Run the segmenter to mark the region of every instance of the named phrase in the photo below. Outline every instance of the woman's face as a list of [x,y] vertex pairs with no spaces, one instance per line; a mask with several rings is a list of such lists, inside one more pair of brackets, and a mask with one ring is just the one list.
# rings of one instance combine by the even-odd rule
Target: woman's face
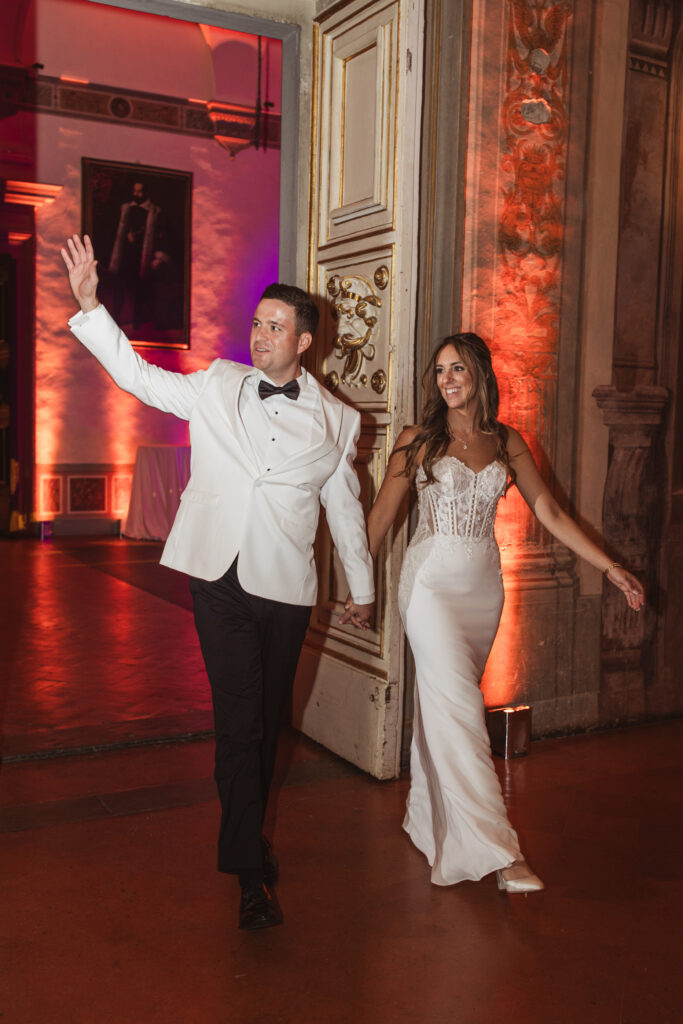
[[438,352],[435,368],[437,385],[445,402],[449,409],[465,409],[475,394],[475,383],[474,378],[468,366],[463,360],[453,344],[447,344]]

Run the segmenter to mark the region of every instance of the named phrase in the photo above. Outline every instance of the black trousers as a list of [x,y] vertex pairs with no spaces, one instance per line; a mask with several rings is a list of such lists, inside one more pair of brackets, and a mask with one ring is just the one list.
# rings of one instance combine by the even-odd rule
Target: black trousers
[[236,559],[224,576],[214,582],[191,578],[190,587],[194,602],[194,617],[203,657],[212,691],[216,734],[215,777],[222,808],[218,847],[218,869],[230,873],[259,869],[262,865],[261,833],[275,760],[277,742],[283,709],[291,693],[298,661],[312,608],[284,603],[248,594],[238,582]]

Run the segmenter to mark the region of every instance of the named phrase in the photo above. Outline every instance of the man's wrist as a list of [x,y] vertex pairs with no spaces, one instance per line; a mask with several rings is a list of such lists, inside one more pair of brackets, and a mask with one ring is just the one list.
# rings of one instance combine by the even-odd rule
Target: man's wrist
[[82,313],[87,314],[92,312],[100,305],[99,301],[96,297],[90,300],[85,300],[80,302],[80,308]]

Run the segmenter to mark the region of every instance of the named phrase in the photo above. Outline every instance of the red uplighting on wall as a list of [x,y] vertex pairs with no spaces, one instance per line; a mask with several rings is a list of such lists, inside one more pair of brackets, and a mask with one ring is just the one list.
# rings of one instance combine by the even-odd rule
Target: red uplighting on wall
[[6,180],[4,196],[5,202],[17,205],[31,206],[36,210],[53,202],[62,189],[62,185],[51,185],[38,182],[34,182],[11,180]]
[[[499,206],[495,271],[491,282],[494,313],[492,348],[496,372],[501,385],[501,418],[521,431],[541,468],[552,447],[557,381],[557,364],[564,239],[564,184],[568,129],[568,84],[567,29],[571,9],[567,3],[542,0],[508,0],[505,76],[500,118],[501,132],[496,172],[503,199]],[[531,555],[548,556],[549,540],[517,492],[512,492],[502,504],[497,530],[509,596],[483,684],[487,705],[513,701],[519,688],[528,681],[524,677],[524,639],[519,630],[519,604],[513,593],[522,556],[527,564]]]
[[[42,20],[49,71],[84,102],[76,109],[43,109],[39,103],[2,123],[17,123],[17,147],[23,146],[33,161],[15,179],[0,183],[0,197],[35,214],[35,246],[24,256],[35,257],[35,334],[32,450],[34,455],[33,516],[40,521],[68,517],[119,519],[126,515],[136,451],[142,445],[187,445],[187,421],[162,413],[117,389],[69,331],[66,323],[75,310],[59,251],[66,237],[80,229],[88,200],[82,181],[82,156],[87,154],[148,168],[192,173],[192,207],[187,250],[172,257],[182,261],[189,255],[191,300],[189,307],[191,347],[187,350],[153,349],[145,358],[167,371],[186,374],[207,367],[216,357],[249,360],[248,338],[251,315],[263,288],[278,277],[279,143],[274,130],[267,137],[270,146],[250,150],[232,165],[206,129],[207,99],[226,97],[233,147],[254,140],[254,100],[257,90],[258,36],[210,30],[210,45],[196,24],[84,2],[60,6],[60,29],[70,46],[58,47]],[[188,96],[195,110],[185,109],[182,132],[159,101],[152,104],[149,127],[130,124],[103,101],[103,87],[115,94],[119,86],[145,104],[152,79],[137,57],[146,48],[158,74],[158,97]],[[280,110],[281,41],[272,39],[262,49],[262,100],[271,99]],[[96,70],[87,44],[90,32],[99,26],[101,36],[117,40]],[[16,247],[24,241],[24,220],[16,216],[17,229],[10,240]],[[96,258],[107,268],[111,239],[101,243]],[[163,213],[166,228],[180,214],[167,203]],[[107,216],[114,225],[121,211],[114,196]],[[185,63],[169,62],[168,52],[185,55]],[[57,18],[56,5],[45,4],[49,16]]]

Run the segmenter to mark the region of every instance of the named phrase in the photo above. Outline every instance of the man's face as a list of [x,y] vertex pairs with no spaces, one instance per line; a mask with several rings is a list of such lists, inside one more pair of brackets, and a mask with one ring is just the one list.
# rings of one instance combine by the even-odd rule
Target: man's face
[[143,202],[145,197],[145,191],[143,183],[134,183],[133,188],[133,201],[139,204]]
[[295,313],[293,307],[275,299],[261,299],[254,314],[250,336],[250,348],[252,364],[258,369],[263,371],[279,387],[299,375],[299,358],[312,342],[312,335],[306,331],[297,337],[295,327]]

